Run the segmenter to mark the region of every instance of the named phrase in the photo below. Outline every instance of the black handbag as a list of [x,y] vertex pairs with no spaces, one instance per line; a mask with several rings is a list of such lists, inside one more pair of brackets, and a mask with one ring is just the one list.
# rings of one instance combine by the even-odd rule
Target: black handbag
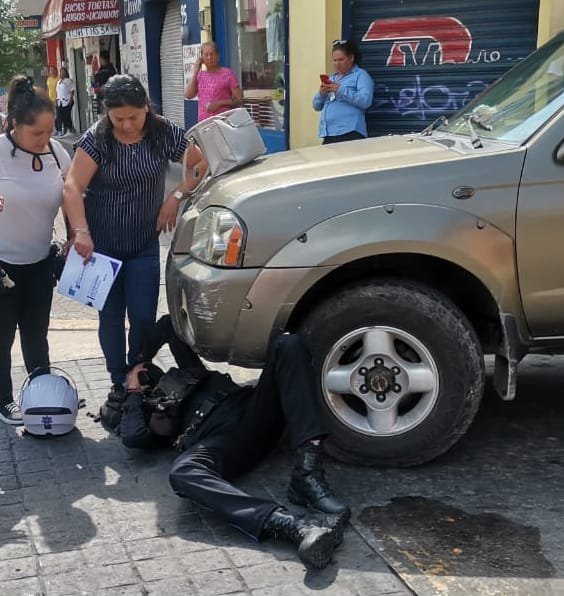
[[54,284],[59,281],[65,264],[66,258],[64,250],[64,243],[57,241],[53,241],[50,246],[49,257],[49,261],[54,280]]

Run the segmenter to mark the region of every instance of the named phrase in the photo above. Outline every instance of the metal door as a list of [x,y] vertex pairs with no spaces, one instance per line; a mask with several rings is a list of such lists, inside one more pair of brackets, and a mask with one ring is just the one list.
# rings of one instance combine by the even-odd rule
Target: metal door
[[161,80],[162,110],[163,115],[184,129],[184,84],[182,42],[182,24],[179,0],[172,0],[167,6],[161,35],[160,52]]
[[375,83],[374,103],[367,115],[369,134],[374,135],[419,131],[441,114],[448,116],[464,106],[489,84],[498,78],[517,61],[525,57],[536,48],[539,0],[474,0],[470,2],[435,0],[408,2],[401,0],[356,0],[350,3],[350,37],[359,43],[364,66],[373,76]]

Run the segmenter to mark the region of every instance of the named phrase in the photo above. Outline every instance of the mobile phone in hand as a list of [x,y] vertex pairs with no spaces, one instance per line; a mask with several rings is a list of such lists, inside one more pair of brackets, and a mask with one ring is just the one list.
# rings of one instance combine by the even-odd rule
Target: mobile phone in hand
[[323,85],[327,85],[331,84],[331,81],[329,75],[325,74],[320,74],[320,80]]

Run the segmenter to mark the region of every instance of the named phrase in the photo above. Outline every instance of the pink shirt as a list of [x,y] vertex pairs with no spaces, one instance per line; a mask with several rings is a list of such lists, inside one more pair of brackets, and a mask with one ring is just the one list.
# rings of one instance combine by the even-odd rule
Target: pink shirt
[[217,71],[211,72],[200,70],[197,76],[199,105],[198,108],[198,122],[208,117],[231,109],[230,106],[224,106],[215,112],[209,112],[206,108],[210,102],[232,98],[232,90],[239,86],[236,76],[232,70],[223,66]]

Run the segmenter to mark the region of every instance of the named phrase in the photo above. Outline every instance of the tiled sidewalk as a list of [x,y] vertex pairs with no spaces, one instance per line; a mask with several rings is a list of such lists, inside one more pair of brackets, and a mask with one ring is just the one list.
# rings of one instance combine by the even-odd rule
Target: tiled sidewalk
[[[76,430],[67,436],[45,439],[22,435],[21,431],[0,424],[0,578],[2,593],[10,596],[18,594],[121,594],[204,595],[241,594],[267,596],[321,593],[341,595],[411,594],[353,528],[347,531],[344,544],[336,552],[333,564],[321,572],[309,572],[302,566],[291,548],[269,542],[258,544],[172,493],[167,476],[174,452],[149,453],[126,449],[87,414],[97,411],[107,391],[107,377],[102,358],[56,363],[71,374],[87,404],[80,412]],[[255,493],[269,495],[283,502],[290,466],[289,454],[279,451],[256,472],[244,479],[242,485]],[[340,468],[334,463],[330,468],[330,479],[336,484]],[[158,363],[165,367],[171,364],[171,356],[165,353]],[[16,382],[21,381],[24,371],[18,368]]]

